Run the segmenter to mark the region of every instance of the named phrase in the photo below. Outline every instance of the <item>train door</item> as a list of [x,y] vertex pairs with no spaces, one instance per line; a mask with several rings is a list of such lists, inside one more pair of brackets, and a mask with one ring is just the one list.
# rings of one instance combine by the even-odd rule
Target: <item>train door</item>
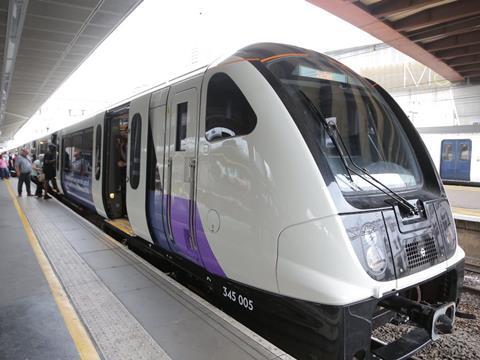
[[128,126],[129,106],[128,104],[111,111],[106,114],[104,124],[104,151],[102,176],[103,200],[107,216],[111,219],[127,219],[126,198],[127,160],[128,148]]
[[92,175],[92,191],[93,199],[97,213],[104,217],[108,217],[105,211],[102,193],[102,183],[103,179],[102,172],[102,157],[104,145],[103,137],[103,130],[105,117],[105,113],[101,113],[96,115],[93,121],[94,128],[93,147],[92,166],[93,164]]
[[457,149],[456,156],[457,160],[456,173],[456,180],[470,181],[470,177],[471,155],[472,145],[471,140],[467,139],[462,140],[457,140]]
[[168,220],[166,216],[166,190],[165,186],[166,168],[165,152],[166,150],[167,128],[168,119],[167,110],[167,100],[169,91],[169,87],[159,90],[152,94],[150,102],[149,122],[147,148],[147,219],[151,235],[154,241],[161,247],[168,250],[172,250],[173,240],[173,236],[168,225]]
[[442,179],[453,180],[470,181],[471,154],[472,144],[470,139],[463,139],[457,140],[449,139],[447,140],[443,140],[441,146],[441,153],[440,174]]
[[441,146],[442,147],[441,152],[440,174],[442,179],[455,179],[455,163],[454,154],[455,144],[455,140],[443,140]]
[[151,94],[147,94],[131,102],[129,113],[129,135],[127,166],[126,191],[127,209],[129,221],[136,235],[137,235],[148,241],[152,241],[148,230],[148,226],[146,216],[146,180],[147,148],[149,112],[149,106]]
[[195,194],[197,126],[198,122],[198,90],[189,82],[172,86],[168,100],[169,115],[168,122],[168,139],[166,149],[167,172],[166,181],[167,192],[166,203],[167,227],[171,233],[174,251],[178,252],[201,266],[202,264],[196,240],[195,227]]

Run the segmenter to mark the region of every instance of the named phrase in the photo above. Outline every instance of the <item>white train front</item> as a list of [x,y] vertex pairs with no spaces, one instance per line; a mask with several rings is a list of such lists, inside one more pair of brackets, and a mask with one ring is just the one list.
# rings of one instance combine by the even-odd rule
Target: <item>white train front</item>
[[[454,222],[441,182],[421,138],[398,106],[385,91],[330,58],[309,50],[280,44],[255,44],[208,67],[165,84],[126,103],[57,133],[59,154],[57,179],[65,196],[109,219],[128,218],[137,238],[206,283],[225,301],[225,307],[243,317],[245,322],[298,358],[400,358],[411,354],[443,332],[451,331],[463,276],[463,251],[458,247]],[[392,320],[416,322],[417,328],[399,342],[384,346],[371,339],[372,330]]]

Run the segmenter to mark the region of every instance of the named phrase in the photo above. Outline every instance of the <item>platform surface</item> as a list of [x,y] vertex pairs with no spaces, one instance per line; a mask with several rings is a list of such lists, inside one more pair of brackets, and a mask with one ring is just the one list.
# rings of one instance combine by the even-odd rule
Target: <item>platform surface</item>
[[444,185],[453,213],[455,219],[460,220],[474,222],[480,222],[480,188],[478,187],[461,186],[453,185]]
[[0,328],[0,359],[78,359],[79,355],[71,338],[32,248],[22,223],[12,202],[5,183],[0,180]]
[[[100,356],[106,359],[261,359],[291,359],[288,355],[173,280],[55,200],[45,200],[32,197],[21,197],[18,201],[42,248],[97,349]],[[0,358],[13,358],[8,354],[18,354],[20,358],[43,358],[30,355],[22,340],[8,353],[2,353],[3,345],[19,333],[14,329],[22,324],[21,314],[15,317],[10,314],[22,313],[22,306],[28,308],[37,298],[26,299],[27,305],[20,304],[17,299],[26,297],[21,292],[30,286],[37,291],[30,296],[43,296],[45,305],[50,311],[43,320],[37,311],[32,312],[25,323],[39,328],[54,327],[57,333],[44,334],[59,346],[50,348],[49,359],[78,358],[78,354],[51,299],[41,274],[35,267],[35,260],[29,252],[28,242],[21,237],[25,235],[4,184],[0,184],[0,199],[2,206],[0,217],[1,243],[0,260],[7,259],[10,265],[1,261],[0,286],[2,290],[0,297],[0,319],[8,317],[11,328],[4,329],[3,321],[0,322]],[[21,252],[22,261],[8,259],[13,251]],[[18,280],[29,268],[32,274],[28,275],[25,286]],[[4,291],[6,286],[11,286],[14,290]],[[16,185],[15,180],[10,180],[13,189]],[[23,339],[28,333],[23,332]]]

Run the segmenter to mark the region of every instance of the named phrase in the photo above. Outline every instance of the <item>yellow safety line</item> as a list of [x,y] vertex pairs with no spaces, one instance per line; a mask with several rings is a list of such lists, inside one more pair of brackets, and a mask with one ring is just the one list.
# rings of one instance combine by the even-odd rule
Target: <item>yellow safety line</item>
[[5,183],[10,196],[23,225],[30,244],[45,277],[48,283],[53,296],[75,345],[79,354],[81,359],[100,359],[99,355],[88,334],[66,294],[63,288],[54,272],[33,231],[21,207],[18,202],[14,192],[8,179]]
[[476,217],[480,217],[480,210],[478,209],[472,209],[456,207],[452,207],[452,210],[454,214],[467,215]]

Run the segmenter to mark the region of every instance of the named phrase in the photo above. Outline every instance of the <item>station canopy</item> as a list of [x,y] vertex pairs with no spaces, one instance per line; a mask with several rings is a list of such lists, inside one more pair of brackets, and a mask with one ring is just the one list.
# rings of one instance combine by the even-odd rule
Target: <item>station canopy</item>
[[369,33],[375,37],[427,66],[451,82],[465,81],[470,82],[480,82],[480,0],[307,0]]
[[13,137],[19,129],[94,50],[136,7],[143,0],[70,0],[66,1],[50,0],[1,0],[0,5],[0,48],[2,63],[0,89],[0,145]]

